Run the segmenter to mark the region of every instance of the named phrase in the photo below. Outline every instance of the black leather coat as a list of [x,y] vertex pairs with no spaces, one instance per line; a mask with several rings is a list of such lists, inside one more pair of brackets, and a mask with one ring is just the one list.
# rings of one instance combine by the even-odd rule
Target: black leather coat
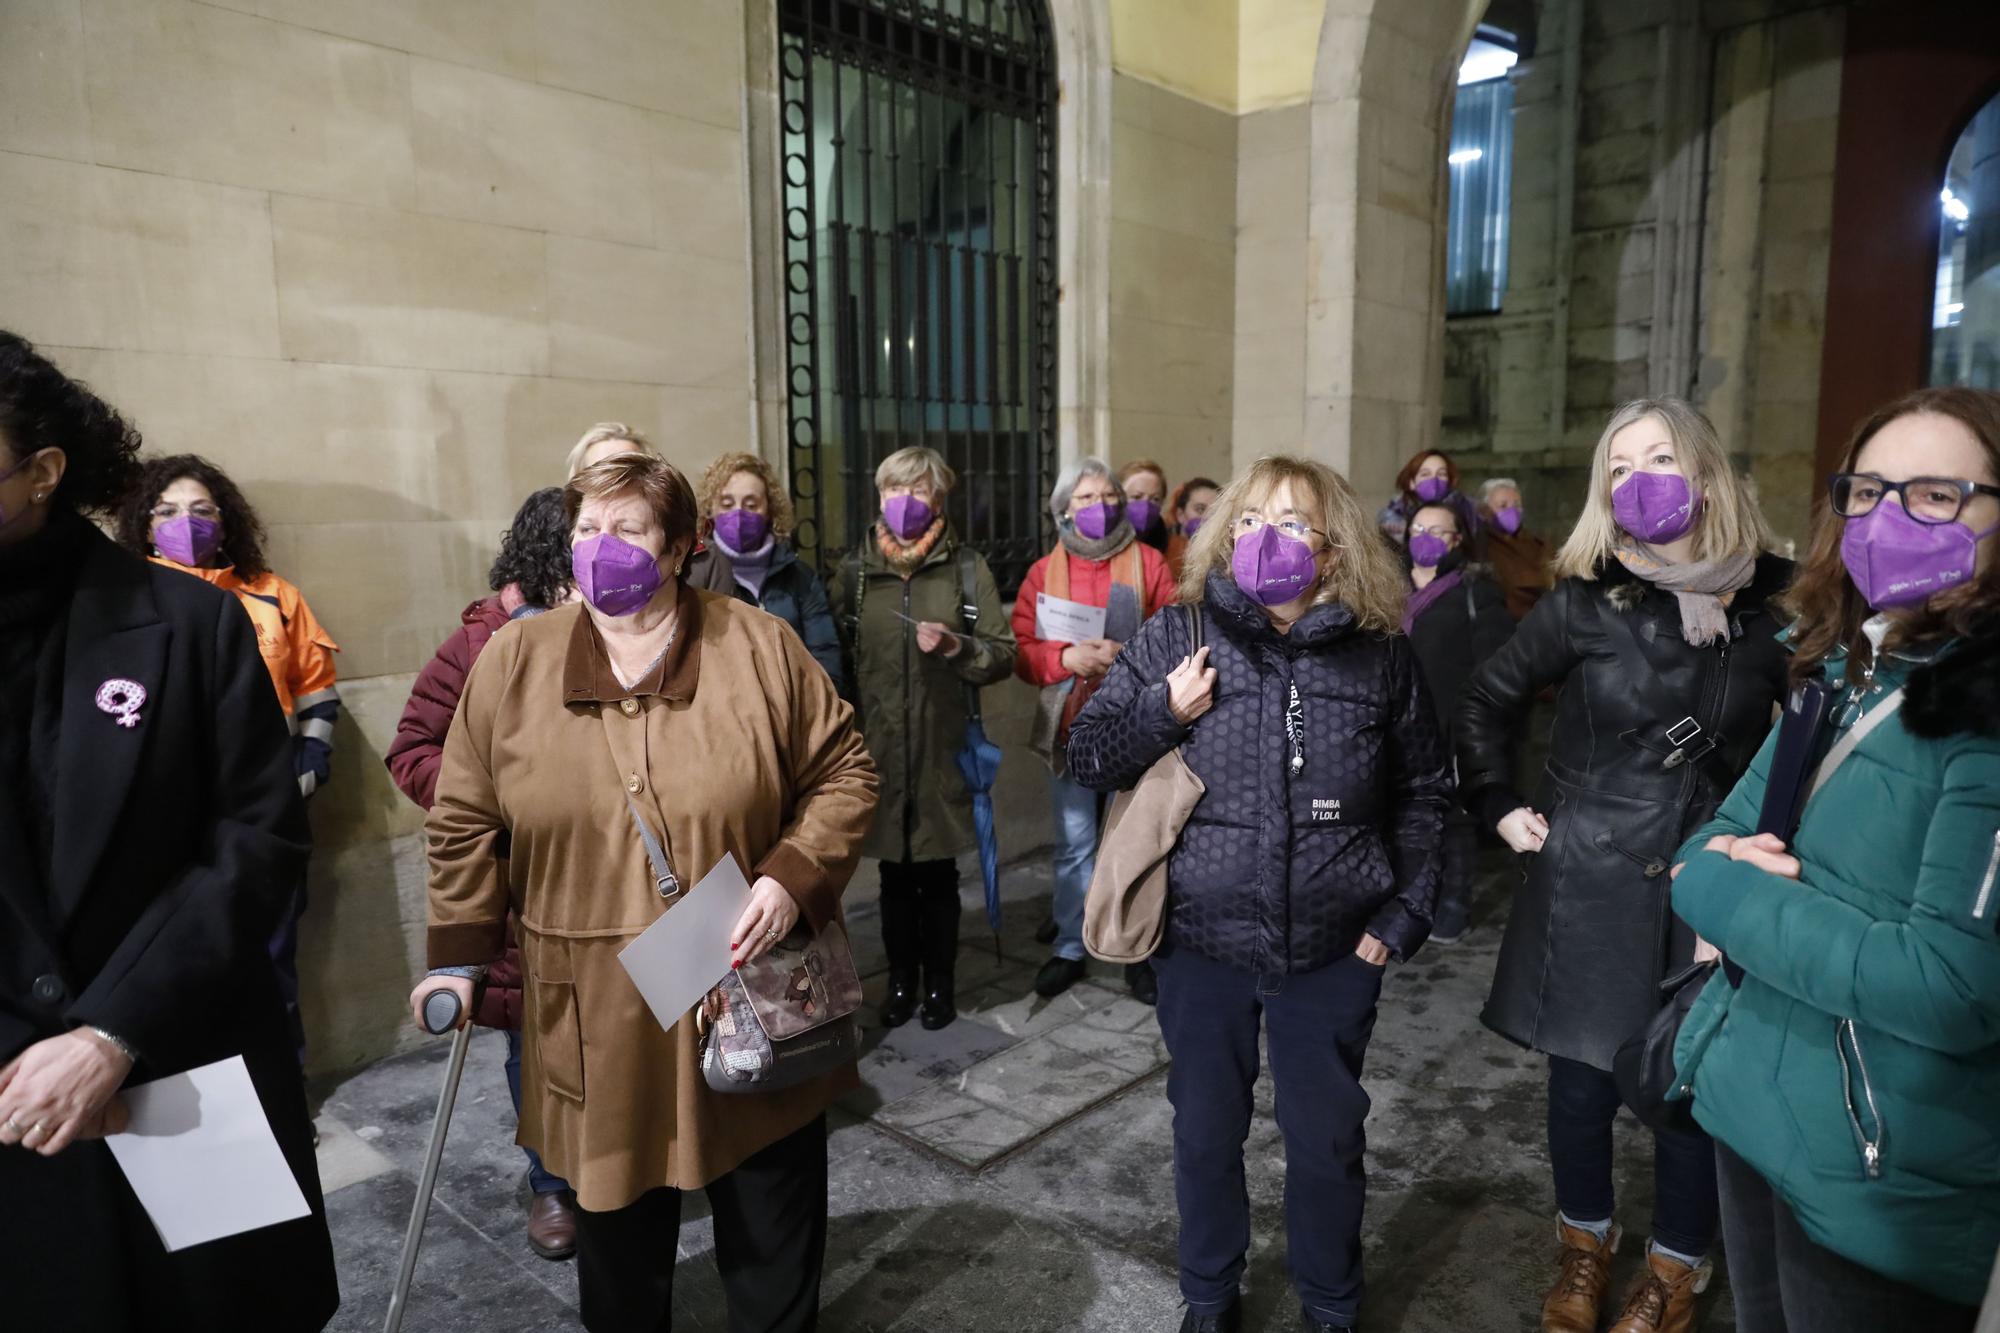
[[1130,787],[1175,745],[1206,789],[1168,860],[1168,938],[1174,945],[1246,971],[1278,975],[1316,970],[1351,953],[1365,932],[1375,934],[1398,959],[1410,957],[1428,937],[1439,880],[1442,822],[1451,791],[1448,763],[1418,666],[1406,639],[1359,630],[1350,611],[1336,602],[1314,607],[1282,635],[1232,580],[1211,574],[1202,608],[1209,664],[1217,673],[1213,708],[1184,729],[1169,711],[1165,678],[1191,650],[1189,620],[1180,606],[1156,613],[1126,645],[1071,729],[1067,756],[1072,779],[1101,792]]
[[[1692,956],[1693,934],[1669,910],[1670,857],[1711,814],[1756,754],[1784,692],[1787,653],[1776,638],[1783,623],[1771,602],[1790,580],[1791,562],[1769,555],[1759,558],[1752,581],[1731,600],[1731,640],[1698,649],[1685,643],[1676,599],[1611,563],[1593,581],[1566,577],[1534,607],[1509,643],[1474,673],[1459,701],[1455,736],[1464,801],[1486,827],[1527,803],[1550,821],[1547,843],[1531,858],[1508,925],[1483,1022],[1504,1036],[1537,1050],[1609,1069],[1615,1049],[1658,1009],[1661,978]],[[1546,769],[1532,803],[1515,791],[1510,737],[1538,690],[1560,686]]]

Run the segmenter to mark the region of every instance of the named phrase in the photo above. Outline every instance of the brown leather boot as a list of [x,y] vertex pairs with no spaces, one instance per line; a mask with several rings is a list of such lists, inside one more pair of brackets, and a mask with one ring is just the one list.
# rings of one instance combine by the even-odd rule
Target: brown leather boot
[[1692,1328],[1697,1297],[1707,1289],[1712,1275],[1712,1265],[1707,1262],[1692,1267],[1655,1251],[1648,1254],[1648,1274],[1631,1293],[1611,1333],[1687,1333]]
[[1543,1303],[1542,1333],[1596,1333],[1608,1283],[1610,1263],[1623,1234],[1615,1224],[1602,1242],[1591,1233],[1559,1221],[1558,1233],[1563,1249],[1560,1275]]
[[535,1195],[528,1214],[528,1238],[530,1246],[540,1257],[550,1260],[564,1260],[574,1256],[576,1231],[572,1197],[566,1190]]

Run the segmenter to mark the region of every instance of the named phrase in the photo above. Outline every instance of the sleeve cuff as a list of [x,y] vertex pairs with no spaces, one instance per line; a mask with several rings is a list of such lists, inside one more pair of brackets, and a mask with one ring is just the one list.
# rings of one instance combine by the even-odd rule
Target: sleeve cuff
[[1486,831],[1493,831],[1506,815],[1529,804],[1511,785],[1504,783],[1491,783],[1475,791],[1465,798],[1465,805]]
[[793,898],[815,931],[822,929],[833,919],[839,896],[837,887],[825,870],[789,843],[780,842],[760,860],[754,869],[754,876],[768,876],[784,888]]
[[485,966],[501,956],[505,947],[506,923],[502,921],[457,923],[430,926],[427,937],[427,967],[431,969],[464,966]]

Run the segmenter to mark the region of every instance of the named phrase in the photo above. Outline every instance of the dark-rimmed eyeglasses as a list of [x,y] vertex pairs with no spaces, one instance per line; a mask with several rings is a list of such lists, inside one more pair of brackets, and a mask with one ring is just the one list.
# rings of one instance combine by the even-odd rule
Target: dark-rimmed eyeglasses
[[1969,501],[1978,493],[2000,497],[2000,488],[1963,479],[1921,477],[1902,482],[1891,482],[1871,474],[1848,473],[1836,475],[1831,479],[1829,493],[1834,513],[1844,518],[1860,518],[1873,511],[1889,493],[1898,493],[1907,515],[1921,523],[1937,525],[1956,521]]

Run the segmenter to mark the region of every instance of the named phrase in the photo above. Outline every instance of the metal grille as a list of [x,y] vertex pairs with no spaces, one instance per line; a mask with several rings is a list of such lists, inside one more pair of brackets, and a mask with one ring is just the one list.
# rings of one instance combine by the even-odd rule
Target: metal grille
[[882,458],[907,445],[927,445],[941,452],[960,477],[947,509],[959,533],[985,554],[1008,595],[1052,538],[1045,504],[1055,456],[1055,71],[1049,26],[1042,0],[779,0],[790,475],[800,552],[827,568],[866,536],[877,507],[872,474]]

